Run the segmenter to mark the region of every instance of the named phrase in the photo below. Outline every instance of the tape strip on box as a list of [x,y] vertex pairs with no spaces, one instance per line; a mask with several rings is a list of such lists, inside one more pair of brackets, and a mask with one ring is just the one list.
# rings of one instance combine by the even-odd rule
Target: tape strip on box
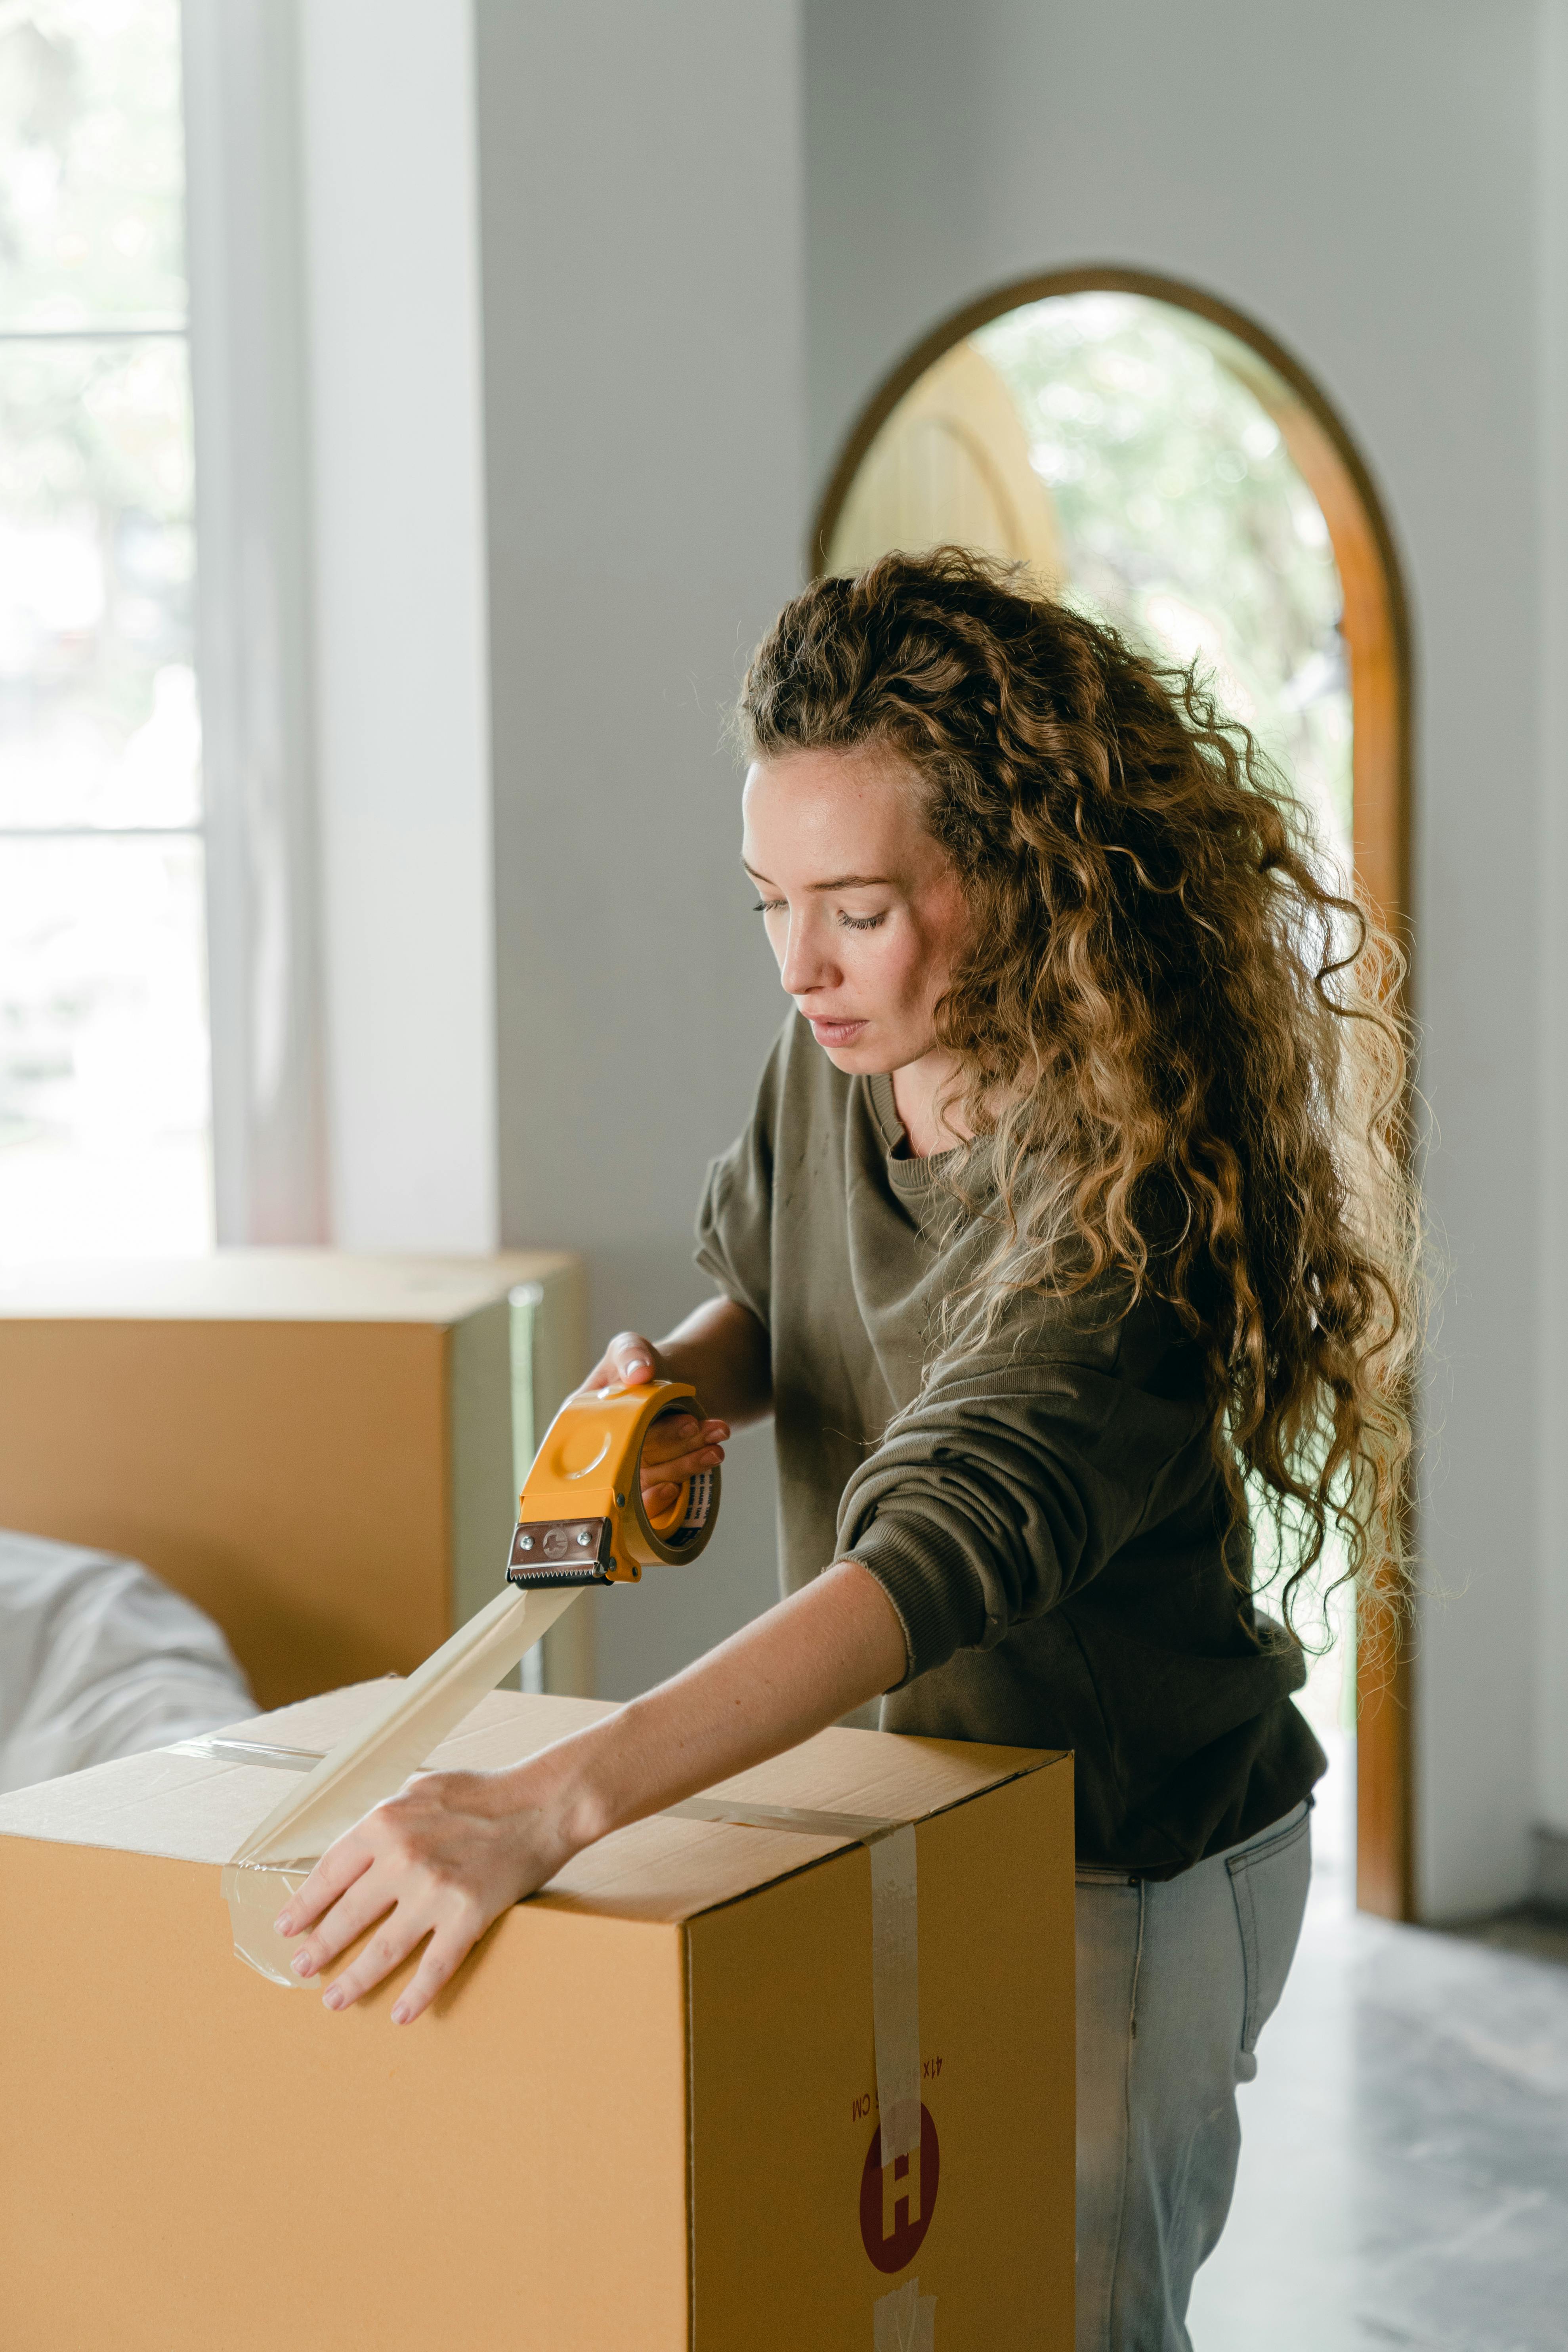
[[579,1588],[524,1589],[507,1587],[404,1682],[392,1682],[365,1721],[314,1763],[303,1783],[287,1794],[242,1844],[221,1875],[237,1957],[270,1980],[291,1989],[308,1989],[289,1967],[289,1949],[270,1922],[302,1882],[300,1864],[308,1868],[336,1839],[400,1786],[570,1605]]
[[874,2041],[883,2168],[900,2157],[917,2157],[921,2131],[918,1971],[918,1901],[915,1829],[907,1823],[869,1843],[872,1894],[872,1961]]
[[868,1843],[886,1835],[900,1825],[888,1818],[698,1796],[664,1809],[665,1817],[690,1819],[740,1826],[772,1828],[824,1838],[843,1838]]
[[159,1752],[219,1762],[233,1763],[306,1773],[312,1771],[322,1760],[323,1752],[213,1734],[197,1736],[165,1745]]
[[874,2327],[874,2352],[934,2352],[934,2313],[936,2297],[920,2295],[918,2279],[910,2279],[889,2294],[879,2299],[873,2307]]
[[283,1799],[247,1838],[233,1858],[236,1864],[314,1860],[377,1803],[395,1791],[571,1604],[580,1588],[506,1588],[405,1680],[390,1683],[367,1719],[324,1755],[301,1787]]

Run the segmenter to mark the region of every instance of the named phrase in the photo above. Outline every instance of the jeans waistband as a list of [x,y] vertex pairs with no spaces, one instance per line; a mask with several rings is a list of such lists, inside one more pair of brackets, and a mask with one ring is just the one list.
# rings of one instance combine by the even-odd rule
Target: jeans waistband
[[[1184,1868],[1197,1868],[1206,1864],[1224,1864],[1284,1833],[1308,1816],[1314,1803],[1310,1794],[1283,1814],[1234,1845],[1202,1857]],[[1163,1868],[1138,1869],[1079,1860],[1075,1866],[1075,1883],[1082,1885],[1136,1885],[1146,1879],[1158,1883],[1184,1874]]]

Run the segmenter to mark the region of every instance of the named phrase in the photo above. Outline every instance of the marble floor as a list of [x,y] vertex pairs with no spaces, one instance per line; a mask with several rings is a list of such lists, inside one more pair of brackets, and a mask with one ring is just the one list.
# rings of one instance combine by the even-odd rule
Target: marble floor
[[1314,1825],[1319,1866],[1301,1946],[1282,2003],[1260,2041],[1258,2080],[1240,2093],[1245,2149],[1226,2236],[1198,2278],[1188,2319],[1196,2352],[1563,2352],[1568,2344],[1568,1932],[1522,1917],[1448,1935],[1359,1917],[1350,1906],[1349,1832],[1336,1798],[1351,1779],[1343,1769],[1325,1783]]

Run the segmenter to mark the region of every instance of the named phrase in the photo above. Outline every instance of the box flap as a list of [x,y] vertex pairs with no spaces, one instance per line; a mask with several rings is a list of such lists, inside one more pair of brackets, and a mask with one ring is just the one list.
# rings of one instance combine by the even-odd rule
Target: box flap
[[204,1257],[169,1261],[92,1262],[11,1266],[0,1270],[0,1317],[40,1320],[254,1321],[453,1324],[525,1282],[542,1280],[573,1261],[560,1253],[518,1251],[489,1257],[363,1256],[331,1250],[270,1248],[220,1250]]
[[[281,1793],[279,1767],[159,1749],[0,1797],[0,1834],[130,1851],[211,1864],[225,1863]],[[855,1842],[846,1832],[684,1818],[675,1811],[616,1832],[575,1858],[536,1899],[553,1906],[622,1918],[677,1923],[784,1877]],[[760,1767],[715,1786],[706,1797],[735,1807],[921,1821],[1055,1759],[1055,1753],[834,1728]],[[493,1769],[517,1761],[616,1709],[610,1703],[497,1692],[489,1696],[436,1751],[432,1761],[448,1768]],[[322,1751],[348,1731],[383,1687],[374,1682],[324,1695],[231,1727],[219,1737]]]

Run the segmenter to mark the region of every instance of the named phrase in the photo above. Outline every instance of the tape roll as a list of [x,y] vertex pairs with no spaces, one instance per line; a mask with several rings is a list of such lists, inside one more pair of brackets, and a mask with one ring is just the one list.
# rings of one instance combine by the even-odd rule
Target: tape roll
[[518,1545],[531,1551],[531,1536],[542,1546],[540,1581],[545,1580],[558,1544],[563,1567],[595,1520],[609,1521],[616,1563],[609,1575],[636,1577],[644,1567],[693,1560],[704,1550],[716,1523],[721,1490],[721,1473],[715,1468],[683,1480],[668,1511],[650,1516],[642,1494],[642,1461],[648,1436],[659,1420],[696,1401],[689,1383],[657,1381],[575,1393],[565,1401],[544,1436],[520,1498]]
[[626,1546],[640,1565],[672,1564],[697,1558],[710,1540],[718,1516],[721,1482],[718,1468],[682,1481],[682,1490],[668,1512],[656,1519],[648,1514],[642,1493],[641,1475],[642,1451],[639,1447],[636,1472],[629,1491],[626,1515],[635,1521],[636,1536]]

